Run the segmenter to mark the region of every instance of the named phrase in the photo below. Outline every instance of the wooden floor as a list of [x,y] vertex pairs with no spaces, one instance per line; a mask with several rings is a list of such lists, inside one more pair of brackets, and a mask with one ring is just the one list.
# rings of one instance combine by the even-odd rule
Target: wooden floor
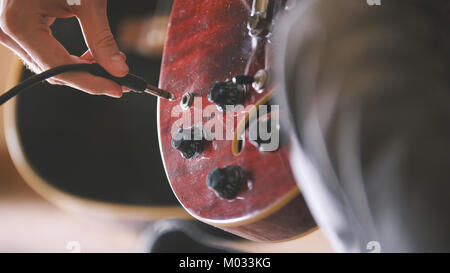
[[[0,252],[70,252],[75,249],[84,252],[141,252],[145,246],[145,231],[151,222],[131,222],[102,218],[93,218],[83,214],[64,211],[46,200],[34,192],[19,175],[8,154],[4,139],[2,109],[0,109]],[[237,245],[229,243],[230,247],[249,252],[330,252],[331,248],[319,230],[305,238],[290,242],[275,244],[259,244],[250,242]],[[4,48],[0,46],[0,58],[2,62],[0,69],[0,75],[7,75],[10,63],[14,61],[13,55]],[[1,76],[0,83],[1,90],[5,90],[6,76]]]
[[0,158],[0,252],[68,252],[67,247],[70,242],[79,242],[82,252],[132,252],[139,251],[141,246],[140,235],[148,224],[124,222],[103,219],[95,219],[82,215],[66,212],[47,202],[31,190],[18,175],[8,156],[3,153]]

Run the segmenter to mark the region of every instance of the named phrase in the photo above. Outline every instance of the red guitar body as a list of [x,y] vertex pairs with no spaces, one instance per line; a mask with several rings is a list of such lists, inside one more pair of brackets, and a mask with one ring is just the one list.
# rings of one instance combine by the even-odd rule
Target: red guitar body
[[[176,94],[176,101],[159,100],[159,133],[161,150],[167,175],[175,195],[187,211],[199,220],[252,240],[261,241],[277,241],[295,238],[312,231],[316,226],[294,179],[289,161],[289,143],[283,141],[278,150],[271,152],[262,152],[245,138],[237,150],[237,140],[214,140],[206,146],[200,156],[189,159],[184,158],[180,152],[173,147],[172,138],[180,117],[172,113],[186,111],[192,116],[213,103],[207,99],[212,85],[216,82],[224,82],[237,75],[248,74],[254,75],[259,69],[270,69],[270,43],[264,38],[260,38],[256,51],[247,27],[252,5],[251,0],[190,0],[175,0],[163,59],[160,83],[160,88]],[[249,174],[249,186],[240,192],[237,198],[230,200],[220,197],[205,184],[212,169],[238,165]],[[261,94],[250,88],[243,106],[265,104],[275,91],[276,84],[270,84]],[[201,101],[201,110],[195,105],[185,110],[180,109],[180,101],[187,92],[194,93],[196,98]],[[248,115],[236,115],[236,125],[232,128],[226,128],[228,134],[236,135],[239,125],[245,125]],[[211,118],[203,117],[201,122],[206,123]],[[282,108],[279,114],[283,114]]]

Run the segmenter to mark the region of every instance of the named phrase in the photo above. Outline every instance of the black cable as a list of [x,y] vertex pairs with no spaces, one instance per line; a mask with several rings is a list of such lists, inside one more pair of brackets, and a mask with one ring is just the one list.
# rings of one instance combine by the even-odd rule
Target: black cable
[[45,80],[58,75],[69,72],[87,72],[96,76],[100,76],[114,81],[124,87],[128,88],[133,91],[138,93],[142,93],[146,90],[148,85],[145,80],[137,76],[130,74],[122,78],[115,77],[111,75],[98,64],[86,64],[83,63],[79,64],[71,64],[59,66],[48,70],[39,74],[33,76],[25,80],[2,95],[0,97],[0,106],[2,105],[23,91]]

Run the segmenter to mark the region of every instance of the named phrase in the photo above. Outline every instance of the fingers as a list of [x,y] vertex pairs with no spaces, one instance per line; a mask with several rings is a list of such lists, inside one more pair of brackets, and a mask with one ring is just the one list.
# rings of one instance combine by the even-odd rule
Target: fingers
[[[86,51],[80,58],[83,62],[91,63],[95,63],[96,61],[92,54],[90,50]],[[122,91],[123,93],[127,93],[131,91],[131,90],[127,89],[129,88],[122,87]],[[126,60],[126,55],[124,53],[120,52],[121,56]]]
[[0,31],[0,43],[2,44],[11,50],[18,55],[23,62],[26,67],[35,73],[40,73],[42,70],[33,59],[29,56],[27,52],[21,48],[18,44],[5,33],[1,30]]
[[[96,63],[96,61],[91,51],[89,50],[85,52],[80,58],[83,60],[94,63],[95,61]],[[119,52],[119,53],[126,62],[126,56],[123,52]]]
[[[90,94],[104,94],[119,98],[122,96],[122,90],[121,86],[109,80],[86,73],[68,73],[55,77],[55,78],[74,88],[82,90]],[[43,33],[40,35],[32,36],[34,41],[41,41],[41,43],[48,45],[49,49],[39,50],[40,49],[33,50],[33,56],[37,56],[39,60],[43,60],[43,67],[53,67],[64,64],[84,62],[77,57],[71,55],[52,37]],[[48,54],[51,50],[56,55]]]
[[[57,66],[73,63],[86,62],[83,59],[70,55],[67,51],[51,34],[49,26],[53,23],[54,19],[43,15],[42,11],[33,13],[30,9],[26,9],[10,8],[7,12],[3,11],[0,22],[5,35],[1,38],[2,42],[19,55],[24,61],[34,72],[38,73]],[[112,81],[85,73],[67,73],[51,79],[50,82],[54,84],[65,84],[84,91],[90,94],[104,94],[116,97],[122,97],[122,87]],[[26,1],[30,5],[37,4],[34,1],[30,2]],[[24,0],[10,3],[21,3],[25,3]],[[58,15],[59,10],[56,10],[54,15]],[[62,13],[61,17],[67,16],[67,14]]]
[[119,51],[119,49],[111,32],[107,16],[107,0],[92,0],[83,3],[84,7],[77,12],[77,17],[78,17],[83,30],[84,35],[90,51],[96,62],[103,66],[111,75],[118,77],[123,77],[127,75],[129,71],[129,68],[124,57],[124,54]]
[[115,98],[121,98],[123,93],[122,88],[118,85],[111,81],[103,78],[84,73],[72,72],[74,73],[67,73],[57,78],[64,82],[64,84],[77,89],[82,90],[89,94],[96,95],[108,95]]
[[[8,27],[8,36],[15,38],[16,45],[10,41],[11,47],[16,47],[15,51],[19,53],[28,63],[33,63],[42,70],[46,70],[60,65],[83,62],[80,58],[72,56],[66,50],[50,33],[47,19],[41,16],[30,16],[27,20],[28,24],[22,23],[22,28],[12,27]],[[54,78],[50,82],[55,84],[59,84],[63,83],[91,94],[103,94],[115,97],[122,97],[122,88],[117,84],[109,80],[91,75],[86,73],[67,73]]]
[[[72,72],[70,73],[66,73],[55,77],[57,80],[62,81],[65,85],[84,91],[89,94],[96,95],[107,95],[116,98],[121,98],[123,93],[122,87],[114,82],[104,78],[92,75],[88,73],[76,72]],[[71,60],[72,59],[70,63],[92,63],[92,61],[86,61],[79,57],[74,56],[70,56]]]
[[[81,73],[73,73],[71,74],[63,75],[48,80],[49,83],[57,85],[67,85],[84,91],[91,94],[107,94],[114,97],[121,97],[122,92],[118,92],[116,86],[109,81],[102,78],[95,77]],[[0,31],[0,42],[10,49],[14,51],[22,60],[27,67],[28,68],[35,73],[40,73],[44,70],[27,54],[27,52],[23,49],[13,40],[6,34],[2,31]],[[71,56],[74,58],[72,62],[77,62],[76,57]]]

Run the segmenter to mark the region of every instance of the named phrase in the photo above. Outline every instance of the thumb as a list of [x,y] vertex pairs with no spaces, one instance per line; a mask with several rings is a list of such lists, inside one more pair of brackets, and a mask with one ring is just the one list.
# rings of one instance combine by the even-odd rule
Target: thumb
[[129,71],[129,68],[123,55],[120,51],[112,34],[107,16],[107,0],[92,0],[83,2],[83,5],[77,15],[79,19],[87,44],[96,62],[102,66],[111,74],[117,77],[122,77],[127,75]]

